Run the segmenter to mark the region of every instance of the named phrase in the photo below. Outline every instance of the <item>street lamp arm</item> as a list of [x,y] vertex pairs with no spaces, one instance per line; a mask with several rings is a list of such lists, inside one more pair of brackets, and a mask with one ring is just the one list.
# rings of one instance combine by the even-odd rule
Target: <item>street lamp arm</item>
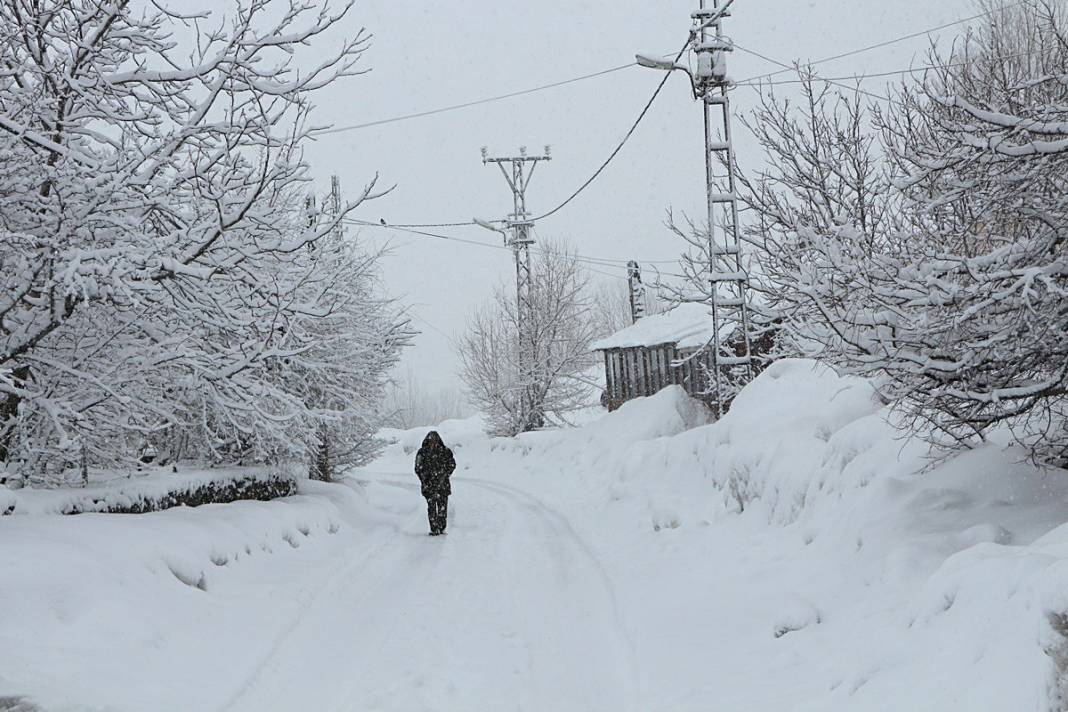
[[682,70],[689,73],[688,67],[674,61],[642,53],[635,54],[636,63],[640,66],[666,71]]
[[650,55],[640,53],[635,55],[636,63],[640,66],[669,72],[679,70],[684,72],[688,77],[690,81],[692,91],[695,98],[698,96],[697,87],[697,83],[693,74],[687,66],[676,61],[665,59]]
[[489,221],[475,217],[473,219],[473,223],[488,230],[504,234],[506,232],[503,229],[494,225]]

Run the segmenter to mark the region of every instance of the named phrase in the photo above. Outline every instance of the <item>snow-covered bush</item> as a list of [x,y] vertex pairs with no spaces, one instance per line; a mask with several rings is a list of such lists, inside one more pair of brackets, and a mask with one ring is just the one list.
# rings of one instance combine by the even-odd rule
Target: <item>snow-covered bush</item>
[[878,354],[893,384],[891,391],[906,398],[920,427],[932,426],[958,440],[969,440],[1002,423],[1041,459],[1068,462],[1068,207],[1065,202],[1068,170],[1068,27],[1061,4],[1032,0],[1016,8],[1000,8],[947,54],[931,53],[932,69],[917,91],[906,90],[882,124],[896,179],[909,205],[909,231],[901,243],[893,274],[865,289],[878,338],[856,350],[851,362],[865,364]]
[[998,8],[945,52],[931,50],[930,68],[916,86],[905,84],[889,108],[873,112],[882,136],[882,159],[863,127],[862,112],[853,105],[809,100],[797,116],[773,101],[753,121],[774,167],[768,178],[749,183],[747,199],[762,218],[754,229],[766,243],[761,276],[803,350],[851,372],[877,377],[883,394],[899,403],[912,429],[944,445],[967,446],[1002,427],[1040,459],[1063,464],[1068,458],[1068,207],[1063,198],[1068,188],[1068,101],[1064,94],[1068,65],[1068,34],[1061,7],[1041,0],[1030,0],[1018,7]]
[[335,453],[361,447],[371,428],[366,424],[387,369],[405,338],[389,303],[375,295],[373,260],[337,236],[340,219],[374,194],[374,182],[328,219],[305,213],[309,176],[302,154],[312,93],[337,79],[354,74],[369,37],[361,32],[313,67],[297,69],[302,49],[341,21],[349,6],[337,12],[305,3],[238,2],[226,22],[150,4],[14,0],[0,8],[6,40],[0,44],[0,431],[0,459],[26,474],[64,467],[83,451],[93,465],[129,460],[146,441],[157,445],[163,457],[190,456],[214,460],[305,458],[318,448],[322,427],[336,431]]

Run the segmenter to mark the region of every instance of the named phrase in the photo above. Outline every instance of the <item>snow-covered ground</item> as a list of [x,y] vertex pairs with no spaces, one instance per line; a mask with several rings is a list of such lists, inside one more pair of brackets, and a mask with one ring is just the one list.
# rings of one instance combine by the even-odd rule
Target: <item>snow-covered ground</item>
[[1055,658],[1065,642],[1049,623],[1068,606],[1068,472],[1039,470],[994,445],[940,463],[929,461],[922,445],[899,441],[866,382],[841,378],[807,361],[777,363],[744,391],[725,420],[708,426],[702,409],[673,388],[575,429],[489,440],[476,419],[443,423],[440,431],[457,456],[448,537],[430,538],[411,462],[425,430],[384,432],[393,443],[381,458],[340,485],[304,484],[296,497],[267,503],[245,502],[139,515],[0,516],[0,699],[24,697],[44,710],[671,710],[1056,710]]

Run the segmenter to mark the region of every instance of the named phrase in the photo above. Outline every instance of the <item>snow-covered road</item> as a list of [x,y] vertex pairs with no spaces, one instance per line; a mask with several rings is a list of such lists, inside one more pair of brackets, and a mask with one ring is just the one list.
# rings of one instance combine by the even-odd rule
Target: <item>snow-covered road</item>
[[[253,662],[242,685],[220,706],[220,710],[306,709],[348,711],[397,710],[634,709],[638,679],[634,649],[620,621],[613,583],[586,542],[577,535],[567,518],[539,499],[515,487],[481,478],[455,477],[448,536],[428,538],[425,508],[413,474],[398,472],[361,472],[368,498],[380,517],[376,527],[353,533],[361,537],[303,577],[321,580],[321,587],[294,612],[266,653]],[[263,582],[267,590],[280,591],[292,583],[293,570],[274,572],[276,580]]]

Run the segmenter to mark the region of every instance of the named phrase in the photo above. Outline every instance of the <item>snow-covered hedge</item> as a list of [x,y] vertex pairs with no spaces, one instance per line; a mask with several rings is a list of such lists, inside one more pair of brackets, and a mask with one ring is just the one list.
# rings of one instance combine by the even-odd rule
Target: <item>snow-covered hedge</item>
[[38,490],[34,489],[9,490],[0,488],[0,515],[15,514],[145,513],[181,506],[193,507],[211,503],[228,503],[240,500],[255,500],[264,501],[296,494],[298,486],[296,475],[281,470],[265,471],[261,468],[226,468],[218,470],[199,470],[179,474],[161,470],[138,478],[114,480],[79,489]]

